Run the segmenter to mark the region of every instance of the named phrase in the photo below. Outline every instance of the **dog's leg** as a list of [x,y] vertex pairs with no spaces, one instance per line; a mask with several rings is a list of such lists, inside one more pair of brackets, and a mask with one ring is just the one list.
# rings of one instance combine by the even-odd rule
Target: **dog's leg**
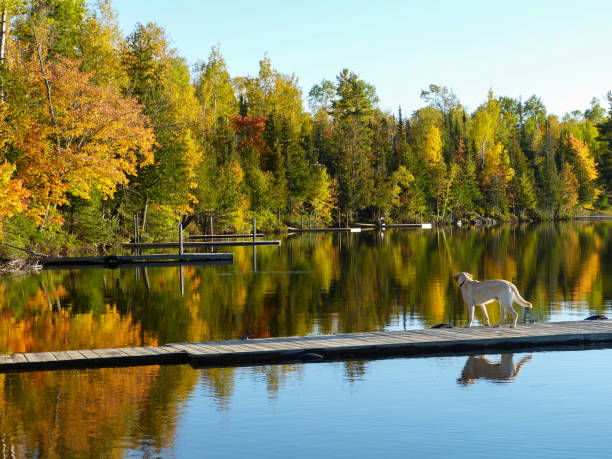
[[512,326],[511,326],[512,328],[516,327],[518,318],[518,314],[513,308],[511,304],[508,307],[508,308],[510,312],[513,316],[514,320]]
[[500,311],[500,318],[499,322],[493,327],[500,327],[503,322],[505,318],[505,308],[501,301],[500,303],[499,301]]
[[475,305],[471,304],[469,305],[468,306],[468,323],[466,327],[469,328],[472,326],[474,315],[474,306]]
[[484,315],[485,321],[486,326],[490,326],[490,321],[485,304],[480,304],[479,306],[481,307],[483,315]]

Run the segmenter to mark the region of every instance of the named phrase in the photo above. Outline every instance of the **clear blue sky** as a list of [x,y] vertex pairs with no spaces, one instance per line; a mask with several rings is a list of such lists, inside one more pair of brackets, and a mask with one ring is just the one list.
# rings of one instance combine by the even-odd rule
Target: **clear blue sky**
[[311,0],[307,1],[177,0],[112,0],[123,32],[129,34],[137,23],[155,22],[166,30],[171,43],[190,64],[207,59],[211,46],[218,43],[232,76],[257,75],[259,61],[267,51],[274,68],[281,72],[298,76],[304,95],[323,78],[333,80],[342,68],[348,68],[376,87],[381,109],[396,112],[400,104],[405,115],[422,106],[419,91],[433,82],[451,88],[468,109],[472,110],[485,100],[489,87],[498,95],[527,98],[534,93],[541,98],[550,112],[560,115],[573,110],[587,108],[592,97],[599,97],[606,108],[605,93],[612,88],[612,36],[610,29],[612,1],[545,1],[541,0],[489,1],[428,0],[414,1]]

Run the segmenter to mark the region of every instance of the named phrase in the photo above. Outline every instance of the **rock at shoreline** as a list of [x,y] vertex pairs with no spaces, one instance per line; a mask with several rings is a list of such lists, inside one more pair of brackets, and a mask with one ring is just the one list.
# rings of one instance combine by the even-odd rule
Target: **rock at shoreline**
[[39,263],[37,259],[25,259],[17,258],[19,259],[3,260],[0,261],[0,274],[6,274],[10,273],[17,274],[29,274],[38,272],[42,267]]

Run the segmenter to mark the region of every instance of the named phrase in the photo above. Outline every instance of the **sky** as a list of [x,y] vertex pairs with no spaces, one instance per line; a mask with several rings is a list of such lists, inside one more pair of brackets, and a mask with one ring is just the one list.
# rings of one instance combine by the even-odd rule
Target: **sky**
[[612,16],[612,1],[516,0],[510,1],[430,0],[378,1],[346,0],[272,1],[214,0],[112,0],[121,29],[127,36],[138,23],[155,22],[166,30],[170,43],[190,65],[207,60],[212,46],[219,45],[231,76],[257,76],[260,60],[267,54],[276,70],[285,74],[296,74],[305,98],[312,86],[324,79],[333,80],[346,67],[377,88],[380,109],[394,113],[401,107],[405,115],[425,105],[419,94],[432,83],[450,88],[470,112],[485,101],[490,88],[497,95],[526,99],[534,94],[541,98],[550,113],[559,115],[588,108],[593,97],[598,98],[606,109],[605,94],[612,89],[612,66],[609,21]]

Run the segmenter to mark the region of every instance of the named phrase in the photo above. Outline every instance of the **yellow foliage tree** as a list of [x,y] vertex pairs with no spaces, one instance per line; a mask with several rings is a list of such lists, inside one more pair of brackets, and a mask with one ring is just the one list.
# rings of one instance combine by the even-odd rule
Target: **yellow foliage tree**
[[432,126],[426,134],[423,149],[424,155],[424,159],[433,166],[439,164],[442,160],[442,141],[440,131],[438,127]]
[[597,179],[598,175],[594,158],[591,154],[588,146],[584,141],[577,139],[570,133],[567,137],[567,141],[573,154],[573,160],[576,166],[585,177],[590,181]]
[[2,163],[0,166],[0,239],[3,239],[2,226],[2,222],[17,213],[24,211],[27,205],[26,199],[30,194],[23,186],[21,180],[12,179],[12,176],[15,170],[15,166],[9,163]]
[[312,193],[309,200],[314,212],[315,216],[327,223],[331,222],[332,218],[332,213],[336,207],[337,191],[336,189],[337,185],[335,180],[330,178],[326,169],[322,167],[316,177]]
[[561,206],[561,210],[565,212],[570,212],[574,210],[578,203],[578,181],[570,164],[566,162],[563,166],[560,175]]
[[570,159],[579,186],[578,191],[579,197],[579,201],[587,205],[591,204],[595,196],[594,183],[598,176],[596,164],[587,144],[583,141],[575,138],[571,133],[567,135],[566,140],[568,146]]
[[501,179],[505,186],[514,176],[514,169],[511,167],[509,157],[501,142],[495,142],[491,148],[486,150],[485,158],[485,162],[482,169],[483,181],[484,185],[489,185],[496,179]]

